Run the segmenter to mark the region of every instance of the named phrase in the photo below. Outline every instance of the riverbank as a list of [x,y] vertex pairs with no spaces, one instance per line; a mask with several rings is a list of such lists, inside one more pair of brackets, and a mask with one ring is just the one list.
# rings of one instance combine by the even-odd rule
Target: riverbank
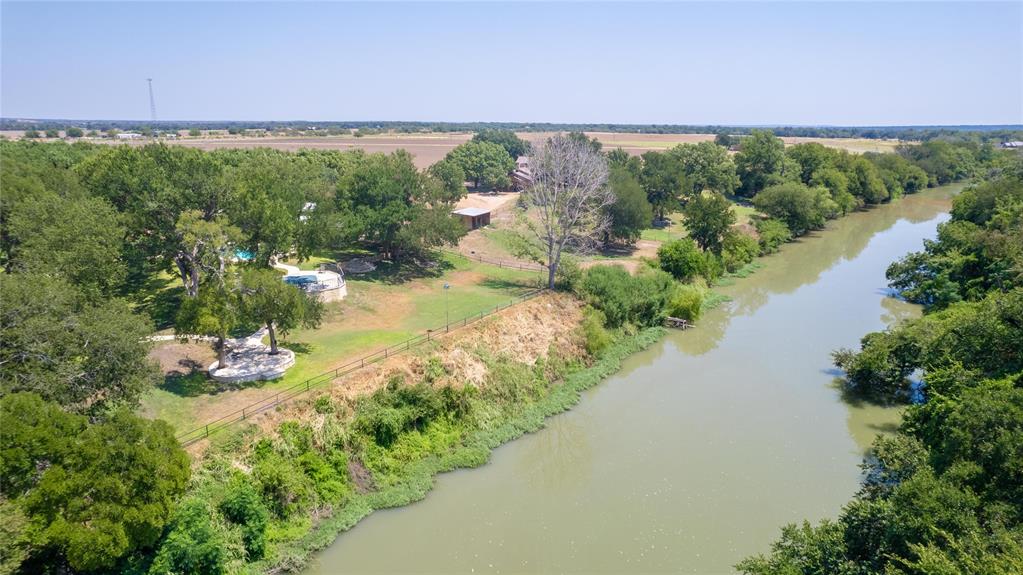
[[[953,188],[927,191],[869,211],[855,212],[759,261],[765,265],[750,276],[718,289],[731,299],[703,316],[696,329],[669,334],[623,360],[621,369],[586,394],[586,402],[546,422],[545,429],[500,447],[483,469],[439,475],[429,498],[409,508],[372,515],[318,556],[310,572],[576,572],[615,571],[728,572],[742,557],[765,550],[783,524],[799,519],[833,517],[858,487],[860,458],[874,436],[898,425],[899,411],[846,402],[833,386],[830,351],[856,342],[862,334],[918,313],[917,307],[886,296],[884,272],[891,259],[931,237],[947,211]],[[386,552],[401,540],[402,554]]]
[[279,558],[259,564],[257,568],[262,571],[271,571],[282,567],[293,568],[299,566],[312,554],[332,544],[340,534],[350,529],[373,511],[407,505],[425,498],[434,485],[434,478],[437,474],[464,468],[475,468],[487,463],[493,450],[503,444],[543,428],[547,418],[570,409],[580,401],[582,392],[595,386],[619,370],[624,359],[658,341],[666,331],[662,328],[650,328],[633,335],[622,335],[604,353],[601,358],[591,365],[568,373],[560,384],[551,385],[549,394],[514,414],[498,419],[493,427],[476,430],[468,434],[461,443],[443,454],[430,455],[407,468],[404,480],[379,491],[355,495],[341,511],[321,523],[308,535],[281,549]]
[[[566,294],[549,294],[420,353],[379,366],[359,379],[334,386],[332,393],[301,402],[259,419],[256,425],[219,443],[198,471],[193,495],[219,508],[232,497],[229,485],[242,485],[264,502],[267,520],[261,537],[260,557],[250,550],[232,560],[240,567],[267,572],[302,569],[313,553],[327,546],[375,510],[401,506],[423,499],[441,472],[484,464],[496,446],[545,427],[545,419],[578,403],[580,393],[616,373],[622,362],[657,342],[665,331],[659,328],[637,332],[618,332],[612,345],[596,360],[583,352],[581,303]],[[928,202],[920,197],[897,209],[891,205],[853,215],[816,239],[802,239],[766,261],[768,265],[750,278],[774,278],[777,267],[787,281],[823,272],[813,261],[854,256],[874,232],[894,224],[897,218]],[[699,322],[696,339],[717,345],[736,306],[749,305],[741,300]],[[672,378],[681,373],[699,373],[701,366],[691,366],[663,377]],[[730,365],[742,366],[750,360],[742,354],[730,358]],[[678,333],[669,339],[676,345],[695,339]],[[776,265],[793,253],[799,254],[789,265]],[[244,537],[239,533],[237,548],[244,547]],[[848,236],[859,230],[864,241]]]

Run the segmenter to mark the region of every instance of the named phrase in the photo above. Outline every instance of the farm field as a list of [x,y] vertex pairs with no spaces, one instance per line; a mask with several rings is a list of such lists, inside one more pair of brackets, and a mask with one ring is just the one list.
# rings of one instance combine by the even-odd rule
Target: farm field
[[[168,144],[210,150],[225,148],[247,149],[265,147],[289,151],[302,149],[345,150],[361,149],[370,152],[390,153],[403,148],[414,156],[416,166],[423,169],[444,158],[446,154],[457,146],[471,139],[472,133],[425,133],[419,134],[389,133],[358,138],[352,135],[314,137],[310,136],[241,136],[217,135],[197,137],[185,137],[175,140],[161,140]],[[695,143],[714,140],[714,134],[660,134],[585,132],[588,136],[596,138],[608,149],[621,148],[635,156],[650,151],[663,151],[682,143]],[[901,141],[860,138],[835,138],[781,137],[787,146],[808,142],[818,142],[826,146],[846,150],[854,153],[873,152],[892,152]],[[127,141],[85,138],[90,142],[112,144],[144,145],[151,142],[144,139]],[[546,132],[520,132],[519,136],[528,141],[536,141],[552,134]],[[20,139],[22,132],[5,131],[2,135],[7,138]]]

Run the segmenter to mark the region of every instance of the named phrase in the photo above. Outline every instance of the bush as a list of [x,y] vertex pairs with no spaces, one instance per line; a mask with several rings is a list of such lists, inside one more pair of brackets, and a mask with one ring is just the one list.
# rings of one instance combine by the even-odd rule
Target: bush
[[224,499],[220,504],[219,509],[229,521],[241,527],[243,542],[249,561],[263,557],[266,543],[266,532],[269,514],[254,486],[245,477],[237,476],[232,482]]
[[756,239],[744,233],[732,231],[726,235],[723,242],[722,255],[722,263],[725,270],[731,273],[736,271],[752,261],[760,253],[760,248]]
[[830,194],[825,188],[810,188],[800,183],[789,182],[768,187],[754,197],[753,202],[757,209],[766,214],[784,222],[795,235],[801,235],[810,230],[823,227],[826,219],[833,217],[838,213],[839,207],[831,198]]
[[592,356],[597,357],[611,344],[611,336],[604,326],[606,319],[605,315],[599,310],[588,306],[584,311],[584,319],[580,326],[586,350]]
[[228,564],[232,561],[236,545],[231,545],[230,536],[225,526],[217,522],[208,503],[197,498],[191,498],[184,501],[176,511],[171,522],[171,528],[161,545],[149,572],[150,574],[211,575],[228,573]]
[[675,290],[668,305],[667,312],[669,316],[690,321],[694,321],[698,319],[701,313],[704,300],[703,290],[695,286],[689,285],[678,285]]
[[583,277],[583,271],[579,264],[577,259],[568,255],[563,255],[555,273],[555,286],[557,290],[574,291]]
[[616,328],[628,324],[647,326],[659,324],[663,319],[668,300],[673,292],[674,282],[670,275],[660,270],[645,269],[635,276],[631,276],[622,266],[595,266],[587,271],[580,285],[581,295],[591,306],[602,311],[605,316],[605,325],[610,328]]
[[309,483],[302,470],[276,452],[270,451],[259,455],[253,469],[253,476],[259,485],[264,499],[269,504],[270,508],[277,517],[286,518],[307,508],[312,496]]
[[676,279],[687,283],[692,281],[696,276],[701,275],[706,271],[707,258],[692,239],[684,238],[663,244],[657,251],[661,269],[669,273]]
[[755,225],[759,235],[759,243],[761,254],[767,254],[776,252],[782,244],[791,241],[792,234],[787,225],[778,219],[770,218],[768,219],[757,220]]

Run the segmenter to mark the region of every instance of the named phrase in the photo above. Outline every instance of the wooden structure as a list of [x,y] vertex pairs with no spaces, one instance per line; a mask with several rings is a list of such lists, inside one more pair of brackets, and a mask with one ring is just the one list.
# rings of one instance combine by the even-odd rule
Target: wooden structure
[[491,224],[491,214],[490,210],[482,208],[475,208],[469,207],[455,210],[451,213],[460,217],[468,230],[474,230],[487,225]]
[[678,318],[672,317],[667,317],[665,320],[665,326],[684,330],[691,327],[695,327],[695,325],[685,319]]

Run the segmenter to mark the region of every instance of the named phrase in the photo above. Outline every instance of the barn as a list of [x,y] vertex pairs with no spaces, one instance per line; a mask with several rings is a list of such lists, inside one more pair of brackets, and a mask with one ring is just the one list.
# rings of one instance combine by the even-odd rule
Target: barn
[[469,207],[455,210],[451,213],[460,217],[468,230],[474,230],[490,224],[491,220],[491,213],[489,209]]

